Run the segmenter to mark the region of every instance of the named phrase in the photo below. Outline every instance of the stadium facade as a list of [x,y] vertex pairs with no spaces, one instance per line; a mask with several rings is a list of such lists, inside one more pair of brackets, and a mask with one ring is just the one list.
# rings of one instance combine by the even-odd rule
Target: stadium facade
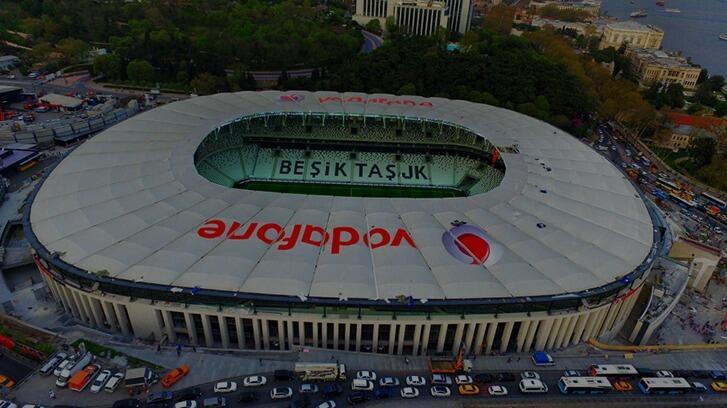
[[594,337],[609,338],[620,330],[632,310],[662,240],[653,213],[623,173],[582,142],[543,122],[511,111],[464,101],[408,96],[270,91],[212,95],[181,101],[146,112],[105,131],[78,147],[53,169],[30,195],[23,222],[38,266],[55,299],[69,313],[91,325],[144,339],[224,348],[289,350],[301,346],[417,355],[466,349],[468,354],[558,348]]

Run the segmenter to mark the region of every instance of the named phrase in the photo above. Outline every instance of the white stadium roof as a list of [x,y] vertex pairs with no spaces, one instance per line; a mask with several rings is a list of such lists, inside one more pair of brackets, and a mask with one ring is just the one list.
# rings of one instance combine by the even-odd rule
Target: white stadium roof
[[[586,145],[550,125],[512,111],[464,101],[407,96],[269,91],[230,93],[199,97],[166,105],[120,123],[81,145],[55,168],[38,191],[31,208],[30,223],[39,242],[51,253],[57,252],[65,262],[90,272],[108,271],[110,277],[138,282],[259,294],[354,299],[388,299],[403,295],[419,299],[476,299],[556,295],[581,291],[610,284],[636,269],[650,253],[654,232],[648,211],[632,185],[619,170]],[[519,152],[501,154],[507,168],[501,184],[487,193],[460,198],[430,199],[341,197],[296,195],[226,188],[199,176],[193,157],[200,142],[216,127],[244,116],[271,112],[319,112],[401,116],[458,123],[501,147],[517,145]],[[383,246],[372,250],[361,241],[332,253],[331,246],[297,245],[285,251],[259,240],[202,239],[197,231],[209,219],[223,219],[228,227],[232,222],[282,225],[288,235],[295,224],[321,226],[330,233],[336,226],[350,226],[363,233],[377,226],[393,234],[401,227],[412,237],[415,245]],[[441,240],[456,220],[483,230],[503,250],[500,258],[486,265],[465,263],[450,255]]]

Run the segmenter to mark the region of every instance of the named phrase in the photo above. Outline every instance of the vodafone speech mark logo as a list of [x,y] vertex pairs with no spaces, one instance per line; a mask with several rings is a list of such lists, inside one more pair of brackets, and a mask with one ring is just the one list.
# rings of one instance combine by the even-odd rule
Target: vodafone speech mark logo
[[305,99],[305,95],[295,94],[283,94],[285,95],[280,95],[279,99],[282,101],[287,102],[299,102]]
[[483,265],[487,267],[495,264],[502,256],[503,251],[502,247],[498,244],[481,229],[467,224],[462,221],[456,220],[452,223],[453,227],[442,235],[442,241],[445,248],[453,257],[465,263],[475,265]]

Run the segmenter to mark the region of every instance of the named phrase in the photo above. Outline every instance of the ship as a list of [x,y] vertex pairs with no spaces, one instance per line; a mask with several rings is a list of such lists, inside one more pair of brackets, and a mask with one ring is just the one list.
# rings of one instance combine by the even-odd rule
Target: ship
[[681,10],[677,8],[666,8],[664,11],[668,13],[681,13]]
[[665,6],[665,1],[661,0],[657,1],[656,0],[656,5],[661,7]]
[[633,18],[638,18],[647,17],[648,15],[646,11],[647,10],[642,9],[640,10],[635,11],[631,13],[630,12],[630,17]]
[[723,33],[718,37],[722,40],[723,40],[727,41],[727,33]]

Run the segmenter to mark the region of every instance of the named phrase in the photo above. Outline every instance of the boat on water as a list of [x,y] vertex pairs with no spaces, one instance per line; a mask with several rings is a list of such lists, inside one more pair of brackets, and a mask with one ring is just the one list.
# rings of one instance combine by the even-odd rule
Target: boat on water
[[661,0],[657,1],[656,0],[656,5],[661,7],[665,6],[665,1]]
[[727,41],[727,33],[724,33],[719,36],[719,38],[722,40]]
[[664,11],[668,13],[681,13],[681,10],[677,8],[666,8]]
[[646,11],[647,10],[642,9],[630,13],[630,17],[633,18],[638,18],[647,17],[648,15]]

